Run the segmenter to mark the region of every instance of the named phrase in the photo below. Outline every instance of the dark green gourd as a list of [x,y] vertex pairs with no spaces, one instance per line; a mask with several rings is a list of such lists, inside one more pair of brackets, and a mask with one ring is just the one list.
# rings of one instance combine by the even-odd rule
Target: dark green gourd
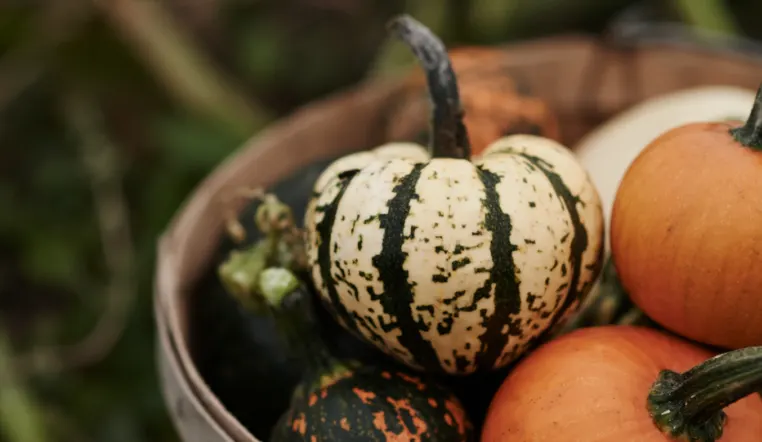
[[323,441],[451,441],[456,442],[473,440],[473,428],[465,410],[457,398],[446,388],[418,376],[390,366],[379,367],[363,364],[353,359],[339,359],[332,356],[319,330],[313,307],[313,297],[301,283],[288,270],[271,268],[263,272],[261,277],[262,297],[276,319],[285,337],[306,368],[304,379],[294,391],[288,411],[281,417],[273,430],[270,442]]
[[[261,439],[266,440],[274,423],[288,406],[291,393],[301,378],[303,371],[281,340],[273,318],[269,315],[256,315],[242,307],[224,288],[217,273],[217,264],[222,262],[231,251],[246,249],[264,237],[254,224],[254,216],[260,205],[260,201],[253,201],[244,208],[238,218],[245,231],[243,242],[237,243],[227,236],[222,237],[210,267],[200,280],[191,299],[190,316],[190,344],[193,360],[203,379],[226,408],[253,434]],[[293,209],[296,220],[301,220],[315,181],[331,160],[324,160],[310,165],[273,186],[272,193]],[[331,350],[338,355],[349,356],[368,361],[378,361],[385,358],[382,354],[345,331],[333,321],[322,306],[318,306],[317,312],[325,340],[331,344]],[[268,398],[264,402],[250,398]]]
[[[302,372],[277,337],[277,331],[271,318],[254,316],[243,310],[225,291],[215,273],[210,271],[199,285],[191,311],[191,340],[192,358],[201,376],[214,394],[224,406],[247,430],[260,439],[267,438],[271,427],[278,417],[288,407],[288,395],[300,379]],[[250,399],[266,397],[267,401],[252,400]]]

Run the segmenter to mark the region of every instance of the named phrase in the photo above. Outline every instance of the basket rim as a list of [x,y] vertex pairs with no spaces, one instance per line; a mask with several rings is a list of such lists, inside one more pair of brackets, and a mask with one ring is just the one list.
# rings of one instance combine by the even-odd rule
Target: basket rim
[[[153,307],[157,329],[156,338],[157,356],[159,367],[159,375],[162,382],[162,396],[165,402],[170,400],[166,376],[172,376],[177,384],[181,394],[191,407],[196,416],[208,424],[211,430],[221,436],[221,442],[234,442],[203,405],[189,384],[189,380],[186,372],[183,368],[172,341],[171,334],[167,325],[167,319],[160,306],[158,298],[154,298]],[[178,411],[174,409],[167,410],[175,421]],[[182,430],[180,422],[174,422],[177,431],[182,435]],[[166,363],[166,367],[161,366]]]

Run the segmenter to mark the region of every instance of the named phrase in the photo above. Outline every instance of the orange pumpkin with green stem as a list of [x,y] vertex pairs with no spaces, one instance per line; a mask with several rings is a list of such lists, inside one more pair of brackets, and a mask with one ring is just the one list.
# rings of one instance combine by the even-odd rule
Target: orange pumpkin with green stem
[[578,330],[549,342],[529,355],[513,370],[492,400],[482,433],[482,442],[664,442],[675,441],[712,442],[759,442],[762,438],[762,399],[754,392],[762,389],[762,346],[733,351],[714,358],[708,351],[679,338],[647,328],[627,326],[603,326]]
[[666,328],[686,337],[708,344],[728,348],[762,345],[762,273],[755,268],[762,255],[762,90],[761,88],[747,122],[717,122],[688,124],[666,132],[648,145],[632,163],[622,180],[613,205],[611,225],[612,256],[623,286],[637,305],[651,318]]

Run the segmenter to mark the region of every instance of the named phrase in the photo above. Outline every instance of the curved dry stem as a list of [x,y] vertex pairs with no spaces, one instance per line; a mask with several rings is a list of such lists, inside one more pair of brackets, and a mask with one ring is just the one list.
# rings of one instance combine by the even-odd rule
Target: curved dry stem
[[89,177],[98,223],[104,257],[110,278],[107,289],[106,306],[90,332],[78,342],[67,345],[37,348],[15,360],[15,365],[20,373],[55,373],[96,363],[106,357],[122,335],[132,308],[136,289],[134,272],[135,256],[128,211],[122,188],[123,177],[118,158],[119,151],[106,136],[96,107],[83,96],[75,93],[65,97],[63,104],[63,114],[67,122],[79,139],[79,153]]
[[215,67],[205,54],[192,44],[189,38],[180,28],[161,2],[138,0],[97,0],[93,3],[99,8],[132,47],[148,68],[178,102],[191,110],[205,114],[225,123],[237,133],[247,136],[272,118],[269,110],[247,97],[234,82]]
[[260,200],[264,200],[265,196],[264,188],[258,187],[253,188],[245,186],[236,188],[228,193],[223,194],[221,198],[225,222],[225,227],[227,235],[236,243],[243,243],[246,239],[246,233],[245,229],[238,219],[238,206],[235,200],[242,199],[248,202]]
[[426,75],[428,88],[432,109],[430,151],[433,158],[439,157],[461,159],[471,159],[471,149],[468,133],[463,120],[463,111],[456,77],[445,45],[431,30],[407,14],[403,14],[390,21],[388,27],[393,34],[408,46],[418,60]]

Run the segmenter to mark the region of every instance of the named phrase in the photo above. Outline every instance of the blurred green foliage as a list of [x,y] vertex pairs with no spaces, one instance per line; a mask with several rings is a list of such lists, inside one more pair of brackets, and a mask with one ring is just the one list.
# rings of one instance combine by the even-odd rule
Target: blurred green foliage
[[[362,80],[372,66],[394,59],[385,54],[385,22],[394,14],[406,9],[436,29],[448,43],[490,44],[568,31],[600,32],[614,15],[637,2],[629,0],[450,0],[434,1],[370,0],[167,0],[159,3],[140,0],[38,0],[31,2],[0,0],[0,273],[0,441],[177,441],[164,409],[156,375],[151,301],[156,239],[194,185],[266,123],[305,103]],[[119,308],[129,309],[124,332],[106,357],[54,371],[38,362],[13,371],[18,357],[45,346],[74,342],[85,336],[110,305],[108,298],[114,279],[110,256],[129,256],[128,285],[120,296],[135,297]],[[749,12],[762,9],[755,1],[697,1],[674,1],[671,7],[656,6],[661,15],[712,28],[753,34],[760,32]],[[121,250],[103,239],[104,222],[97,211],[123,200],[127,215],[111,228],[130,232],[131,246]],[[110,167],[84,155],[83,143],[116,160]],[[70,123],[79,111],[94,115],[83,128]],[[67,108],[66,97],[72,94],[82,99],[86,108]],[[98,192],[100,179],[118,190]]]

